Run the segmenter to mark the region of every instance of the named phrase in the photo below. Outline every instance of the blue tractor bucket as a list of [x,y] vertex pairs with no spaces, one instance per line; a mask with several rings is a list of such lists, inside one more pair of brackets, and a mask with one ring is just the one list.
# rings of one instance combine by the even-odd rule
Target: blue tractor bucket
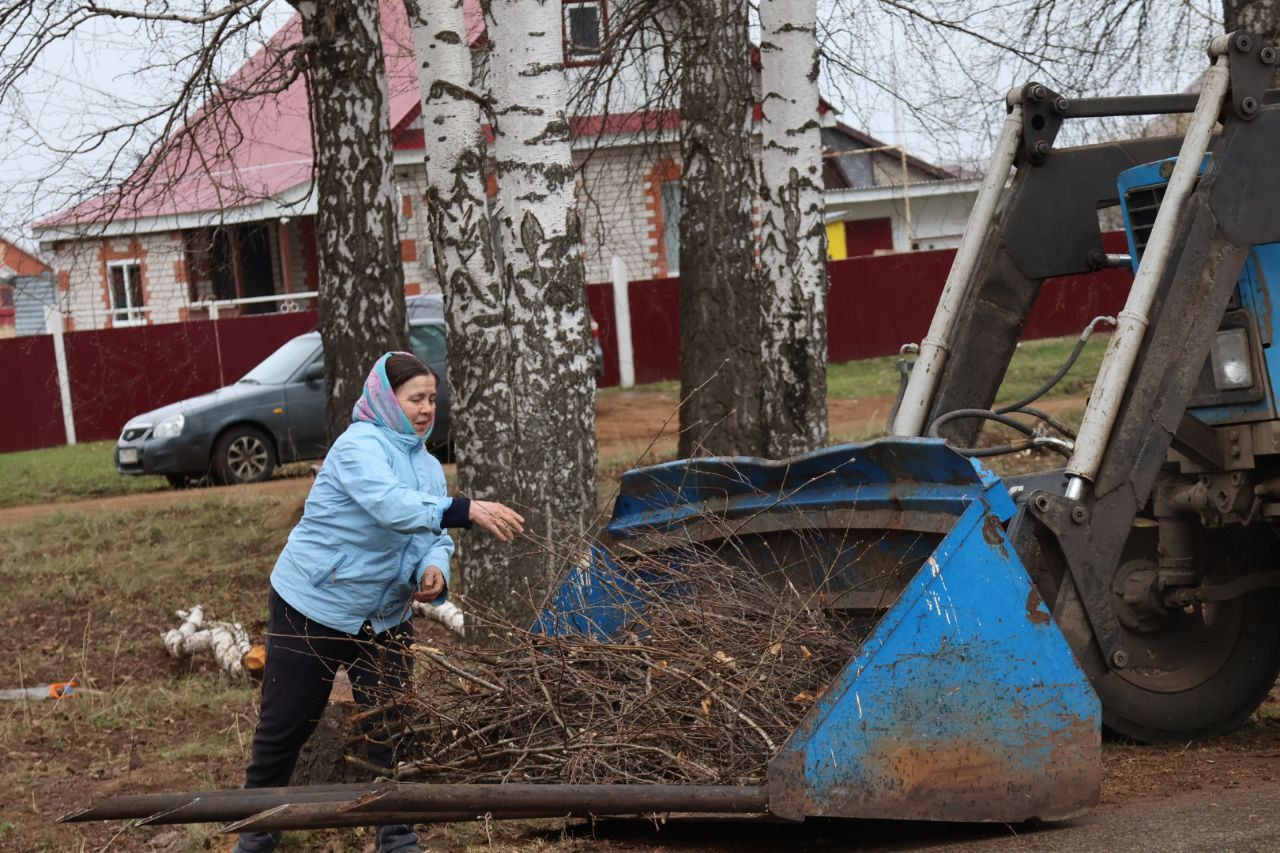
[[[1100,703],[1005,533],[1016,507],[999,477],[935,439],[883,439],[831,448],[780,462],[741,458],[692,459],[629,471],[623,478],[613,516],[586,560],[566,577],[539,618],[538,630],[549,635],[616,636],[642,613],[654,587],[638,578],[632,555],[655,556],[675,567],[702,548],[731,543],[726,552],[813,594],[822,606],[868,618],[869,632],[766,768],[769,812],[786,820],[818,817],[1011,822],[1066,819],[1098,801],[1100,774]],[[677,583],[664,594],[681,594]]]

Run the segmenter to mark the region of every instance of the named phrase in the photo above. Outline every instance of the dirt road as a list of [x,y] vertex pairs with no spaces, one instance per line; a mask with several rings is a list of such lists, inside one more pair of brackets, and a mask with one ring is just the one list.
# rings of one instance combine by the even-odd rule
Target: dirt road
[[[626,391],[602,395],[597,406],[597,430],[602,466],[620,469],[675,456],[678,430],[676,412],[678,402],[675,395],[645,391]],[[265,483],[238,486],[156,491],[102,498],[0,508],[0,527],[27,522],[54,512],[90,512],[137,507],[170,505],[177,501],[215,499],[231,494],[257,493],[278,495],[297,493],[302,496],[310,489],[311,477],[276,478]],[[851,437],[863,434],[882,421],[892,403],[891,399],[871,398],[860,400],[833,400],[828,407],[833,436]]]

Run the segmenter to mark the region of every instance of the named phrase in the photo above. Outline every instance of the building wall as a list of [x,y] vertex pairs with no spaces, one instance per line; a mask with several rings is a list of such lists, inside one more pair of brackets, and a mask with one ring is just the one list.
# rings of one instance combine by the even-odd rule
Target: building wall
[[[677,272],[666,255],[661,189],[663,182],[680,179],[678,144],[672,142],[647,145],[617,146],[573,153],[581,169],[578,188],[586,282],[609,282],[613,256],[622,257],[631,281],[664,278]],[[185,321],[191,271],[184,270],[182,236],[175,232],[105,240],[58,243],[54,257],[62,292],[69,292],[70,328],[90,329],[110,327],[110,299],[106,282],[106,260],[136,256],[141,262],[149,323]],[[972,195],[911,198],[912,228],[907,229],[903,199],[858,204],[844,219],[892,218],[894,251],[949,248],[957,244],[972,202]],[[399,165],[395,174],[400,207],[401,254],[407,295],[438,292],[425,214],[426,176],[423,164]],[[281,228],[279,220],[269,221],[274,249],[289,259],[289,290],[315,290],[314,219],[294,216]],[[197,298],[209,298],[207,282],[196,281]],[[287,283],[277,269],[277,292],[284,292]],[[884,157],[889,174],[900,161]],[[753,219],[759,224],[759,204],[753,205]]]
[[623,259],[630,279],[635,280],[667,276],[670,271],[662,247],[661,182],[679,177],[679,154],[677,145],[669,143],[653,147],[637,146],[599,149],[593,152],[575,152],[575,164],[581,168],[578,191],[579,209],[583,227],[583,253],[586,279],[588,283],[610,281],[612,257],[616,255]]
[[15,335],[20,336],[43,334],[47,332],[45,306],[55,304],[53,274],[37,276],[17,277],[13,280],[13,293],[15,313]]
[[910,227],[907,221],[907,205],[901,196],[893,199],[861,202],[842,211],[841,220],[849,221],[890,218],[892,225],[894,251],[935,250],[954,248],[958,246],[976,194],[973,190],[944,195],[910,196]]
[[406,295],[440,292],[435,273],[427,220],[424,214],[427,192],[426,165],[419,163],[411,166],[398,166],[395,171],[396,188],[400,196],[399,225]]
[[111,261],[137,260],[140,265],[145,314],[149,323],[175,322],[184,318],[181,313],[188,303],[187,278],[180,232],[164,232],[131,237],[59,242],[54,253],[59,296],[69,330],[107,328],[113,326],[107,268]]

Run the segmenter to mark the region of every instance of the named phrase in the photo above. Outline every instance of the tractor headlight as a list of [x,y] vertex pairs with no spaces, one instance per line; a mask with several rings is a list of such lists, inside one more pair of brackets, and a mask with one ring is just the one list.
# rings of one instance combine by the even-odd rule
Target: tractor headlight
[[1253,385],[1252,371],[1249,357],[1248,336],[1243,328],[1220,330],[1215,337],[1211,352],[1211,361],[1215,386],[1220,391],[1248,388]]
[[180,436],[185,424],[185,418],[183,414],[178,414],[168,418],[158,423],[153,432],[153,436],[157,438],[170,438]]

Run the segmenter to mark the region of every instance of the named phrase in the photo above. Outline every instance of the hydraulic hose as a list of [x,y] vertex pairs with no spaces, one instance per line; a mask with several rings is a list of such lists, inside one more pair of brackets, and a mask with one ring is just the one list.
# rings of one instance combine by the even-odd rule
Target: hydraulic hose
[[1079,357],[1092,334],[1099,325],[1106,324],[1114,327],[1117,322],[1116,318],[1109,316],[1103,315],[1094,318],[1081,333],[1072,351],[1062,366],[1041,386],[1029,395],[1015,402],[993,410],[998,413],[1003,414],[1019,410],[1040,398],[1058,384],[1072,368]]
[[[1116,325],[1116,318],[1104,315],[1096,317],[1085,327],[1068,357],[1052,376],[1033,392],[1013,403],[993,409],[958,409],[940,415],[929,424],[927,435],[938,438],[942,425],[955,420],[975,418],[993,421],[1022,433],[1028,438],[1007,444],[984,448],[967,448],[959,450],[963,455],[974,457],[991,457],[1035,447],[1046,447],[1069,457],[1074,448],[1075,432],[1063,422],[1044,411],[1030,407],[1031,403],[1039,399],[1055,387],[1071,370],[1094,331],[1102,324]],[[1039,419],[1071,440],[1036,435],[1032,428],[1010,417],[1013,414],[1023,414]],[[901,372],[904,359],[899,358],[899,368]]]

